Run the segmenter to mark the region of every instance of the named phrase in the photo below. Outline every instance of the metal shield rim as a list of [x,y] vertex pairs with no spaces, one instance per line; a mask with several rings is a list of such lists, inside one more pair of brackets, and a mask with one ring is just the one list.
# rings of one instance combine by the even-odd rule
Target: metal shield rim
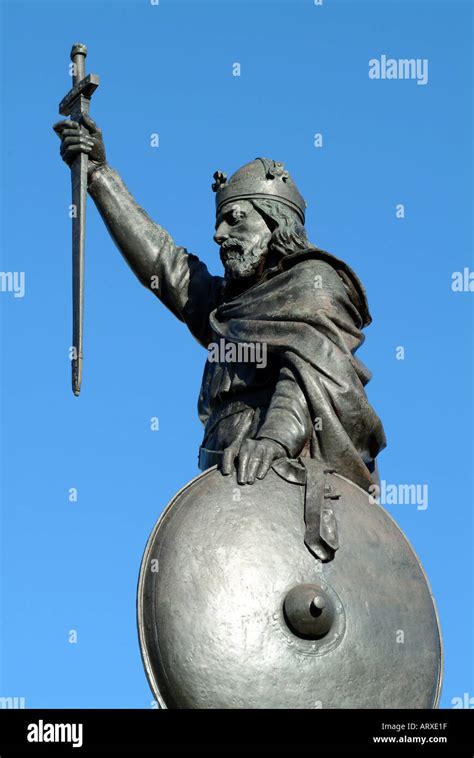
[[163,520],[178,498],[190,487],[197,481],[217,469],[216,465],[200,473],[186,483],[172,498],[165,507],[158,518],[149,536],[145,547],[140,566],[137,590],[137,624],[141,656],[147,679],[152,692],[161,709],[167,709],[167,706],[162,696],[156,681],[146,645],[145,632],[142,622],[143,614],[143,602],[145,579],[145,570],[154,541],[155,536],[159,529]]
[[[389,518],[398,530],[410,549],[417,562],[429,592],[434,613],[438,635],[439,647],[439,660],[440,662],[433,709],[438,709],[442,691],[444,668],[444,644],[441,629],[440,621],[436,603],[431,585],[420,559],[410,540],[392,515],[382,506],[378,502],[373,503]],[[369,494],[358,485],[342,475],[334,472],[334,476],[344,480],[358,489],[366,495]]]
[[[178,498],[197,481],[207,476],[217,469],[216,465],[200,473],[186,483],[173,497],[165,507],[158,518],[149,536],[145,547],[140,566],[137,590],[137,626],[141,656],[147,679],[152,692],[161,709],[168,709],[155,677],[148,652],[142,620],[143,616],[143,602],[145,579],[145,570],[154,541],[155,537],[161,526],[162,522]],[[382,506],[375,501],[373,505],[381,510],[394,525],[409,547],[416,560],[429,592],[437,628],[439,645],[439,667],[433,709],[439,708],[443,681],[444,667],[444,646],[439,616],[431,585],[423,566],[411,542],[392,515]],[[332,475],[346,482],[359,490],[367,497],[368,493],[351,480],[335,471]]]

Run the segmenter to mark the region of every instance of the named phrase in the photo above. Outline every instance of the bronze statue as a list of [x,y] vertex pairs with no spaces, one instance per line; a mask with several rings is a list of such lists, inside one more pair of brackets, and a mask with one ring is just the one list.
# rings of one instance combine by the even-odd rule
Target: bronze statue
[[[107,160],[101,131],[85,110],[77,118],[60,122],[54,127],[61,139],[61,157],[72,167],[78,156],[87,155],[88,189],[115,243],[141,283],[162,301],[208,352],[199,400],[199,414],[205,429],[198,462],[203,474],[180,493],[157,524],[145,554],[139,590],[139,624],[145,667],[153,690],[162,707],[399,707],[411,697],[411,707],[433,707],[439,698],[440,652],[436,613],[419,561],[389,516],[377,505],[371,505],[366,492],[378,481],[376,457],[386,444],[383,428],[364,391],[371,374],[355,355],[364,338],[361,330],[371,322],[366,295],[360,280],[347,264],[309,242],[304,225],[306,204],[284,164],[261,156],[241,167],[229,180],[221,171],[214,174],[216,205],[215,241],[219,247],[224,275],[212,275],[200,259],[175,243],[167,231],[148,217]],[[379,641],[382,635],[418,630],[405,667],[394,654],[389,666],[391,685],[380,695],[380,669],[390,640]],[[260,658],[250,686],[240,668],[249,652]],[[418,659],[419,679],[412,688],[406,686],[406,668]],[[375,593],[380,582],[380,619],[363,592]],[[220,549],[224,558],[218,571],[209,573],[209,556]],[[350,678],[357,695],[343,694],[337,675]],[[314,688],[323,677],[334,682],[331,694],[324,687],[317,698]],[[244,617],[247,631],[234,642]],[[392,611],[395,596],[403,614]],[[421,645],[428,646],[427,658],[422,662]],[[358,637],[353,621],[357,616],[362,639]],[[276,643],[266,639],[273,627]],[[259,640],[253,648],[248,641],[253,635]],[[191,635],[203,635],[190,646]],[[153,576],[152,561],[161,567]],[[219,675],[212,666],[219,659]],[[243,581],[250,564],[250,579]]]
[[382,425],[366,398],[364,387],[371,375],[354,355],[363,340],[361,329],[371,322],[365,292],[358,278],[345,263],[309,243],[304,226],[305,204],[283,164],[259,157],[236,172],[229,182],[216,172],[216,240],[225,276],[212,276],[200,259],[178,246],[163,228],[150,219],[129,193],[119,174],[107,164],[101,132],[86,114],[81,123],[65,121],[55,127],[62,137],[61,155],[70,164],[82,150],[89,154],[89,191],[119,249],[140,281],[156,295],[187,327],[204,348],[222,339],[232,342],[267,345],[267,366],[236,362],[206,362],[199,402],[199,414],[205,428],[199,463],[202,471],[218,462],[226,475],[237,458],[239,483],[250,483],[264,476],[274,459],[287,455],[291,458],[307,456],[320,460],[367,489],[374,479],[376,456],[385,445]]

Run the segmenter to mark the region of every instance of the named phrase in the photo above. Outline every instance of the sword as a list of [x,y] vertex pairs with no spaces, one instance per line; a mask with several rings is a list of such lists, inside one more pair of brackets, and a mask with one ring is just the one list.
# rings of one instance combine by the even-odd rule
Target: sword
[[[75,396],[80,395],[83,361],[83,323],[84,301],[84,262],[86,214],[88,155],[80,152],[71,165],[72,195],[72,271],[73,325],[72,352],[71,362],[72,370],[72,388]],[[81,123],[81,116],[89,113],[90,99],[99,84],[99,78],[96,74],[85,75],[85,58],[87,54],[86,46],[77,42],[72,48],[70,56],[73,64],[73,87],[59,104],[59,113]]]

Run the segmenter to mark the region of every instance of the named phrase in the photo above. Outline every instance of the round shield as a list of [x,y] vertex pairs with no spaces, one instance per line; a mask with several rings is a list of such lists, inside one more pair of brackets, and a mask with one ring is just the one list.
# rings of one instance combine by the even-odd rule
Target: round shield
[[141,651],[147,676],[156,700],[163,708],[357,708],[433,708],[438,706],[441,685],[442,649],[438,620],[432,594],[421,564],[402,531],[387,512],[356,485],[336,474],[328,474],[331,490],[337,493],[333,508],[340,542],[332,560],[322,562],[305,547],[304,487],[286,480],[273,470],[252,485],[239,486],[234,476],[226,476],[211,468],[186,485],[167,506],[153,530],[144,553],[138,587],[138,623]]

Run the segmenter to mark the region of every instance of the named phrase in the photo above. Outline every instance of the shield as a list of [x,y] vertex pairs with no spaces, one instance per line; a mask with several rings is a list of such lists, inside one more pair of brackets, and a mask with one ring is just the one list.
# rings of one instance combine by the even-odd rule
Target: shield
[[273,467],[262,481],[239,487],[234,476],[224,476],[214,468],[193,479],[171,501],[158,520],[144,551],[138,587],[138,627],[143,662],[152,691],[160,707],[201,709],[280,708],[402,708],[417,709],[438,707],[442,668],[442,644],[434,600],[424,571],[410,544],[391,516],[359,487],[335,473],[327,473],[326,486],[331,494],[331,516],[337,525],[337,549],[330,560],[322,560],[305,545],[305,486],[280,475]]

